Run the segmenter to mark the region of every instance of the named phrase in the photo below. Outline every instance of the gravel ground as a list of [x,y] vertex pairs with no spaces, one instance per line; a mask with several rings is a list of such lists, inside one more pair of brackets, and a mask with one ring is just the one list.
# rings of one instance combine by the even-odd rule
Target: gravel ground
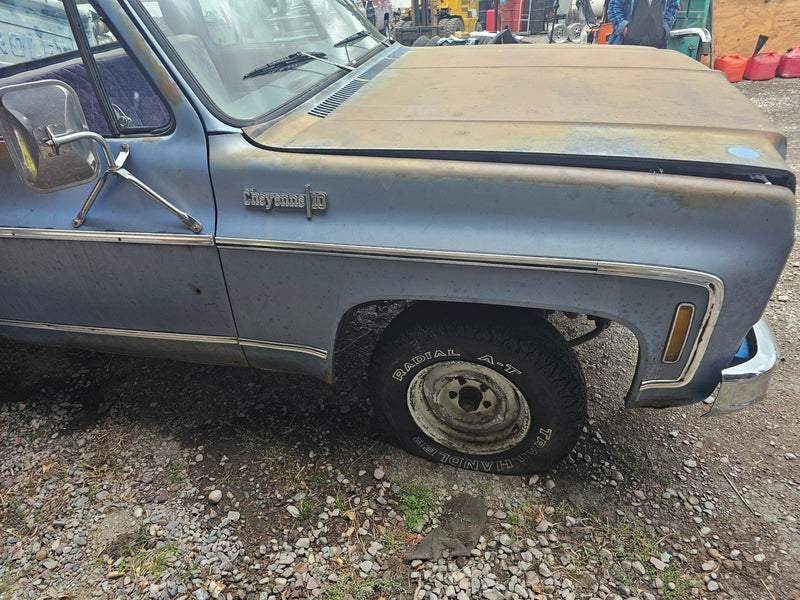
[[[621,407],[636,352],[633,336],[617,326],[579,349],[592,400],[586,433],[569,459],[553,471],[532,477],[504,477],[467,472],[419,460],[381,442],[374,432],[362,375],[377,328],[389,318],[388,307],[374,307],[355,320],[339,371],[346,374],[334,389],[300,377],[30,346],[0,341],[0,597],[33,599],[136,598],[203,600],[210,598],[270,600],[282,598],[371,599],[623,599],[683,598],[791,600],[800,598],[798,394],[798,301],[800,297],[800,254],[795,249],[767,309],[786,358],[765,403],[726,418],[703,418],[704,404],[679,409],[627,411]],[[467,556],[407,561],[425,534],[453,514],[449,498],[465,492],[485,503],[488,520]],[[738,83],[739,89],[773,117],[790,138],[790,165],[799,171],[800,79]]]

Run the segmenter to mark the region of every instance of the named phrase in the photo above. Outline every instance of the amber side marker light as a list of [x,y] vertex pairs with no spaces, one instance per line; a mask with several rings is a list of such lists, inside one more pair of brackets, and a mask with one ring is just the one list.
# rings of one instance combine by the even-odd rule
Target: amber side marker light
[[678,361],[684,349],[692,322],[694,313],[694,305],[687,303],[682,303],[677,307],[668,339],[663,359],[664,363],[674,363]]

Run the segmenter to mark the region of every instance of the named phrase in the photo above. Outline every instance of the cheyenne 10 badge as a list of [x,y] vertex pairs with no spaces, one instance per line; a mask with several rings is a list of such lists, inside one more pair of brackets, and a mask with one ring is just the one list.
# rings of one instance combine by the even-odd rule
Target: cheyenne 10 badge
[[327,212],[327,194],[323,192],[311,192],[311,185],[306,185],[304,193],[298,194],[267,193],[259,192],[253,188],[244,188],[243,193],[243,205],[253,207],[261,207],[267,212],[271,212],[273,208],[290,209],[305,209],[307,219],[312,219],[312,212]]

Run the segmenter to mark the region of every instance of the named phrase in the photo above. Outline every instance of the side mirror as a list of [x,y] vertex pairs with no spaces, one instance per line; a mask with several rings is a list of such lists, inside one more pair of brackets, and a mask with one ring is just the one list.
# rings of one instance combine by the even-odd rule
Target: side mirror
[[53,80],[43,80],[0,88],[0,130],[18,174],[29,187],[40,192],[51,192],[90,182],[99,175],[100,163],[92,141],[86,138],[55,144],[53,140],[54,136],[64,136],[88,131],[88,126],[77,96],[73,89],[64,83]]
[[125,169],[124,165],[130,153],[130,144],[121,143],[118,155],[114,156],[108,143],[102,136],[89,130],[76,93],[70,86],[56,80],[45,80],[0,88],[0,131],[9,149],[16,171],[27,185],[35,191],[50,192],[76,186],[96,179],[100,170],[100,162],[94,146],[95,142],[101,146],[108,165],[103,174],[97,181],[71,225],[76,228],[83,226],[90,209],[102,190],[110,174],[128,181],[148,196],[171,212],[196,234],[202,230],[202,224],[190,215],[175,206]]

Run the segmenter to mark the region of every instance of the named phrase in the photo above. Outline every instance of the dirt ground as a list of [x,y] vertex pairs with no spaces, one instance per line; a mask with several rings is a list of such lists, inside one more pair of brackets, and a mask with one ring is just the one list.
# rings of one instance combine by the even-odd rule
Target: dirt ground
[[[37,423],[19,444],[30,445],[26,452],[46,452],[49,443],[62,452],[62,462],[72,460],[63,445],[74,432],[97,441],[116,436],[106,447],[126,450],[134,430],[142,457],[160,456],[172,448],[189,456],[202,453],[206,459],[181,465],[182,476],[204,493],[217,487],[236,496],[236,510],[249,525],[238,532],[245,553],[256,553],[269,539],[279,546],[286,534],[285,499],[293,497],[317,506],[348,488],[354,496],[343,500],[351,507],[374,492],[374,469],[383,471],[381,479],[398,485],[388,489],[389,507],[398,506],[404,482],[416,482],[441,497],[456,490],[478,493],[492,510],[521,516],[528,506],[551,507],[550,518],[581,520],[619,539],[639,535],[650,550],[685,557],[680,575],[696,583],[671,591],[649,589],[663,597],[777,600],[800,600],[800,388],[799,352],[800,251],[795,247],[766,311],[782,350],[781,366],[765,402],[730,416],[705,418],[705,403],[679,409],[627,411],[620,404],[628,386],[635,350],[631,336],[615,326],[578,350],[589,386],[590,418],[585,434],[568,461],[538,477],[504,477],[467,472],[417,459],[381,442],[373,430],[363,371],[378,325],[387,317],[378,310],[361,316],[352,333],[352,342],[339,357],[342,379],[334,388],[300,377],[30,346],[0,340],[0,407],[7,408],[6,423]],[[800,172],[800,79],[737,83],[738,89],[769,114],[789,139],[789,165]],[[0,481],[10,481],[0,492],[0,525],[22,545],[34,534],[43,536],[52,519],[26,532],[13,513],[18,486],[13,472],[2,472]],[[399,530],[398,558],[389,560],[384,574],[410,586],[415,568],[400,559],[419,539],[407,528]],[[591,579],[604,578],[589,558],[572,571],[587,599],[593,595]],[[569,529],[560,540],[571,556],[586,554],[589,526],[583,530]],[[120,535],[97,532],[107,555],[121,552]],[[95,468],[97,478],[115,479],[130,471]],[[520,535],[529,531],[509,516],[507,525]],[[68,417],[49,427],[48,417],[65,410]],[[144,501],[132,490],[131,506]],[[487,527],[501,527],[495,519]]]

